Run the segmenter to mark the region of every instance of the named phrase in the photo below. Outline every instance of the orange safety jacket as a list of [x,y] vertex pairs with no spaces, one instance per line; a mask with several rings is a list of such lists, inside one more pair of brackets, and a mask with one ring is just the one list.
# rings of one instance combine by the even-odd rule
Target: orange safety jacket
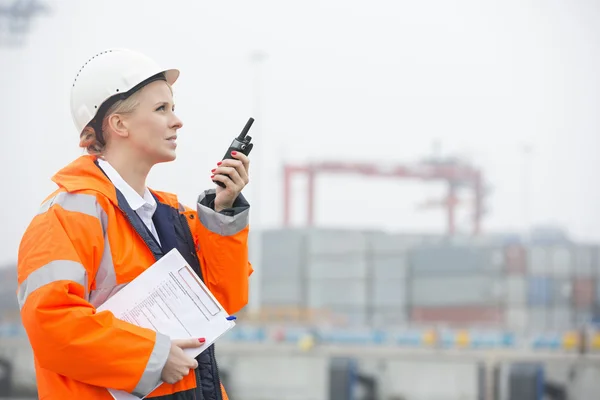
[[196,211],[180,204],[175,195],[151,190],[157,202],[157,208],[153,219],[162,245],[158,243],[98,165],[94,156],[85,155],[80,157],[57,173],[52,179],[59,187],[45,202],[26,230],[20,245],[18,260],[18,297],[23,323],[33,350],[39,398],[45,400],[83,399],[90,400],[112,400],[107,387],[158,400],[227,400],[227,395],[220,381],[213,344],[197,357],[199,367],[176,384],[164,384],[151,391],[160,381],[161,372],[170,350],[170,340],[167,336],[117,319],[109,311],[97,312],[96,308],[173,248],[177,248],[229,314],[233,314],[246,305],[248,296],[248,278],[253,271],[248,259],[247,243],[249,205],[241,194],[231,208],[218,213],[214,211],[215,190],[207,191],[199,196]]

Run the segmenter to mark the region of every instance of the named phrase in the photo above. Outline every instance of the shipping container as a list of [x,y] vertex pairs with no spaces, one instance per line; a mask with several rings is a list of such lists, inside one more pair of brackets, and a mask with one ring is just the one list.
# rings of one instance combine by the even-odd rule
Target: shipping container
[[385,308],[381,307],[374,310],[370,316],[371,320],[370,325],[377,328],[389,328],[405,326],[407,323],[407,310],[404,308]]
[[573,329],[574,327],[574,320],[572,310],[570,307],[553,307],[550,311],[551,318],[550,319],[550,324],[549,328],[551,329],[563,331]]
[[366,281],[362,279],[312,279],[307,282],[307,305],[312,308],[335,306],[350,306],[358,308],[364,308],[368,305],[367,294],[367,288]]
[[573,291],[573,283],[571,279],[557,279],[552,280],[551,286],[552,292],[552,298],[549,303],[554,306],[558,306],[563,307],[572,305]]
[[552,274],[552,270],[550,258],[548,254],[548,249],[545,247],[537,246],[533,246],[528,249],[528,274],[534,276],[547,276]]
[[364,233],[360,231],[329,229],[311,229],[306,231],[307,245],[307,253],[314,255],[356,255],[361,256],[365,253],[367,246],[366,237]]
[[326,308],[330,316],[329,320],[323,322],[325,323],[333,325],[355,327],[364,327],[369,326],[370,318],[365,308],[331,306]]
[[592,251],[592,263],[593,275],[598,278],[600,278],[600,245],[594,245],[596,246],[592,246],[591,253]]
[[528,309],[528,330],[534,332],[538,332],[543,331],[547,329],[552,317],[549,308],[545,307],[532,307]]
[[390,306],[401,307],[407,304],[407,280],[389,280],[385,281],[370,281],[370,293],[367,294],[372,301],[372,305],[375,307],[383,307]]
[[391,253],[385,256],[379,255],[375,255],[369,258],[367,262],[372,270],[372,275],[373,279],[377,280],[400,279],[405,279],[408,273],[407,253],[397,253],[395,254]]
[[531,277],[527,278],[528,296],[528,304],[533,307],[544,306],[550,305],[553,297],[553,281],[551,278],[538,276],[536,277]]
[[506,279],[506,304],[512,306],[516,306],[523,307],[527,305],[527,282],[525,277],[519,276],[509,275]]
[[400,253],[405,253],[407,249],[419,244],[422,242],[410,237],[407,237],[403,235],[389,234],[385,232],[365,232],[366,247],[368,252],[375,255],[380,256],[394,255]]
[[503,308],[493,307],[480,307],[474,306],[472,307],[412,307],[410,310],[411,322],[420,325],[439,324],[457,327],[484,326],[503,326],[505,318]]
[[409,251],[410,274],[416,277],[427,276],[478,274],[482,273],[495,274],[499,275],[504,269],[500,250],[486,247],[439,245],[436,246],[428,245],[414,248]]
[[589,326],[593,321],[593,312],[590,310],[575,310],[574,313],[574,329],[577,329],[582,327]]
[[471,275],[459,276],[435,277],[412,279],[409,284],[410,304],[419,307],[438,306],[483,305],[487,306],[502,303],[502,297],[505,290],[503,287],[504,281],[493,276]]
[[595,272],[595,250],[593,246],[589,246],[578,246],[575,250],[575,275],[579,277],[590,277],[594,276]]
[[521,332],[527,330],[528,326],[528,316],[527,309],[522,307],[509,307],[505,309],[505,320],[506,328],[512,331]]
[[302,273],[305,260],[304,233],[294,230],[280,230],[272,231],[268,230],[262,234],[262,247],[261,262],[256,264],[260,265],[261,279],[291,280],[302,278]]
[[571,249],[566,247],[552,247],[548,249],[548,250],[552,265],[553,275],[560,278],[571,278],[574,273],[574,261]]
[[582,309],[586,309],[591,308],[594,302],[595,296],[595,288],[596,284],[594,280],[587,278],[575,278],[573,282],[573,305],[577,308]]
[[511,274],[524,275],[527,271],[527,254],[525,249],[520,245],[510,245],[505,248],[505,266],[507,273]]
[[313,255],[307,261],[307,268],[306,275],[308,279],[366,279],[368,274],[367,261],[364,255],[360,256],[349,255],[329,256],[322,255],[320,256]]
[[261,303],[266,306],[287,306],[292,305],[301,306],[305,304],[303,290],[303,282],[298,280],[289,281],[273,280],[262,280],[260,289]]

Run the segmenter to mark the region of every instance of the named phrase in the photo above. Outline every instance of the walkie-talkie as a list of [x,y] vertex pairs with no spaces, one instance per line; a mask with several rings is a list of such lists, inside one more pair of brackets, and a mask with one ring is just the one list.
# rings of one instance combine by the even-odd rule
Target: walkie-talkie
[[[233,151],[240,152],[248,156],[254,145],[251,142],[252,137],[247,134],[254,121],[254,120],[251,116],[248,121],[238,137],[233,140],[223,158],[223,159],[233,159],[231,152]],[[219,181],[213,180],[213,182],[225,189],[225,184]]]

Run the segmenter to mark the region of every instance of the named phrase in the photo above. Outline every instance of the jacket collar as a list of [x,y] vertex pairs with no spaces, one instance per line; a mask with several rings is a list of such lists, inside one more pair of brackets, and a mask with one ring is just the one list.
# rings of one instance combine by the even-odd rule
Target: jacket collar
[[[108,198],[115,206],[120,206],[115,187],[96,163],[98,157],[94,155],[84,155],[79,157],[58,171],[51,179],[61,188],[69,192],[74,192],[86,190],[90,190],[98,192]],[[156,191],[149,189],[158,201],[177,209],[179,205],[177,197],[172,194]]]

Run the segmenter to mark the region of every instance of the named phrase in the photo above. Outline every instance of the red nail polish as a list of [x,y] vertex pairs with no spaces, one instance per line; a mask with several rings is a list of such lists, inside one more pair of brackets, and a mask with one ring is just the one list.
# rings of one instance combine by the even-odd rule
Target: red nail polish
[[221,161],[217,163],[217,166],[219,166],[223,163]]
[[214,175],[211,175],[211,179],[215,178],[214,177]]
[[214,173],[216,169],[213,169],[210,171]]
[[204,343],[205,342],[205,338],[200,338],[197,340],[201,343]]
[[236,155],[238,153],[236,151],[232,151],[231,153],[232,155]]

